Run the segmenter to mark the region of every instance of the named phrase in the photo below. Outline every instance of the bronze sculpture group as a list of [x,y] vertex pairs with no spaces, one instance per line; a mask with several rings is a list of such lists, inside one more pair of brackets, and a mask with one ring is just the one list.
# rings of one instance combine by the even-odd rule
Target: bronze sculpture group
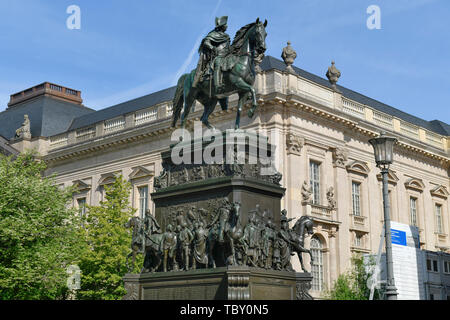
[[[310,251],[304,247],[304,237],[313,233],[313,220],[307,216],[301,216],[290,229],[288,224],[292,219],[286,217],[287,213],[284,209],[281,213],[280,229],[278,230],[270,215],[265,211],[262,215],[258,207],[248,213],[248,222],[244,227],[241,223],[240,202],[231,203],[225,198],[216,212],[211,213],[214,217],[211,223],[205,225],[201,214],[194,214],[195,207],[185,212],[177,212],[176,225],[168,223],[163,231],[148,209],[143,220],[138,217],[132,217],[125,227],[132,227],[132,251],[127,258],[127,265],[130,273],[134,266],[136,253],[144,253],[144,264],[141,272],[159,272],[176,271],[203,268],[213,268],[232,265],[248,266],[267,269],[293,271],[291,263],[291,256],[297,253],[302,268],[305,272],[302,256],[303,252],[309,253],[312,262],[312,256]],[[130,257],[134,257],[132,263],[128,261]]]
[[[178,206],[172,205],[166,210],[161,222],[162,229],[148,209],[143,218],[133,217],[125,226],[133,228],[131,250],[127,258],[127,265],[130,273],[134,266],[137,253],[144,253],[144,262],[141,272],[162,272],[231,266],[246,266],[283,271],[293,271],[290,258],[297,253],[301,267],[305,271],[302,255],[305,251],[313,259],[310,251],[304,247],[304,236],[313,234],[313,220],[307,216],[301,216],[290,229],[288,224],[294,219],[288,219],[286,210],[282,210],[279,224],[274,223],[272,215],[267,210],[261,213],[258,205],[243,218],[241,214],[241,204],[237,202],[232,203],[226,198],[218,198],[215,205],[207,208],[185,205]],[[256,77],[255,62],[260,61],[266,49],[265,43],[267,20],[263,23],[259,19],[241,28],[237,33],[232,44],[226,31],[228,17],[224,16],[216,19],[216,27],[200,42],[198,67],[190,73],[182,75],[178,81],[173,103],[172,127],[176,125],[180,118],[182,128],[196,99],[205,107],[201,120],[206,127],[213,128],[207,120],[218,102],[225,111],[228,107],[228,96],[235,93],[239,94],[235,130],[240,127],[240,115],[247,98],[253,102],[248,114],[251,119],[257,106],[256,95],[253,85]],[[159,177],[155,177],[154,186],[156,191],[188,182],[190,175],[193,181],[224,176],[250,177],[280,186],[282,175],[277,172],[271,175],[259,175],[259,165],[234,164],[228,165],[215,165],[187,167],[183,165],[164,169]],[[285,51],[286,57],[291,57],[292,53]],[[132,256],[132,264],[128,262]]]

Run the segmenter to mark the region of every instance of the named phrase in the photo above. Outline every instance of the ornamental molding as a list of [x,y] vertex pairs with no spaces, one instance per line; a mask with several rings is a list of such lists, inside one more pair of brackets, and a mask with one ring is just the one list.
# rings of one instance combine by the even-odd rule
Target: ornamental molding
[[442,185],[439,185],[430,191],[430,192],[432,196],[441,197],[439,198],[447,199],[447,198],[449,195],[449,193],[446,187]]
[[119,170],[118,172],[114,172],[103,174],[101,176],[98,183],[98,186],[110,185],[110,184],[114,183],[117,178],[120,174],[121,173]]
[[[398,176],[396,175],[395,171],[391,170],[389,170],[388,175],[388,183],[390,183],[394,185],[396,185],[399,180]],[[382,181],[382,176],[380,172],[378,175],[377,173],[377,179],[380,181]]]
[[409,178],[405,183],[405,188],[421,192],[425,189],[425,185],[421,179],[415,178]]
[[76,180],[72,182],[72,186],[75,188],[75,192],[79,192],[86,191],[91,189],[91,184],[89,184],[85,182],[82,180]]
[[288,133],[286,136],[286,143],[287,155],[292,154],[300,156],[301,155],[301,151],[303,147],[305,144],[305,138],[293,133]]
[[338,147],[334,148],[332,148],[333,164],[334,167],[338,167],[345,168],[346,163],[348,159],[348,150],[344,148]]
[[150,177],[154,176],[154,172],[145,168],[145,167],[142,166],[132,167],[132,171],[129,175],[129,179],[132,180],[145,177]]
[[[92,153],[101,152],[112,147],[141,140],[150,137],[154,137],[158,138],[161,134],[166,134],[172,131],[170,127],[170,119],[169,118],[157,123],[150,123],[144,126],[128,128],[119,133],[108,136],[101,136],[89,141],[78,143],[51,151],[43,159],[47,162],[55,162],[62,161],[85,155]],[[379,136],[379,132],[371,124],[370,129],[364,126],[365,122],[356,122],[348,119],[338,111],[334,109],[329,112],[322,109],[328,107],[319,105],[315,106],[309,105],[303,102],[304,98],[294,94],[286,95],[279,93],[272,93],[264,95],[258,94],[258,102],[261,106],[267,104],[283,105],[306,112],[330,121],[338,127],[351,130],[362,135],[370,138]],[[414,146],[405,142],[397,141],[396,146],[408,151],[439,161],[441,166],[445,169],[450,167],[450,158],[427,150],[423,147]],[[235,112],[235,107],[231,107],[226,111],[220,111],[214,112],[211,116]],[[191,115],[193,117],[199,115],[196,113]],[[187,121],[192,121],[191,116]],[[417,144],[422,142],[415,141]]]
[[354,161],[347,165],[346,168],[347,171],[365,176],[368,176],[370,169],[367,164],[367,163],[362,161],[356,160],[354,160]]

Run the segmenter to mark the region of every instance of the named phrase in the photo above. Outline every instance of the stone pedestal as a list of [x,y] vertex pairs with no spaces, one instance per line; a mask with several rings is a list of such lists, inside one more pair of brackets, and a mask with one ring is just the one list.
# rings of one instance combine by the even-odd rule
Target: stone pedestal
[[[161,153],[163,171],[154,181],[154,191],[151,195],[155,205],[155,215],[162,233],[153,239],[153,251],[161,250],[164,236],[174,231],[172,238],[181,239],[173,256],[173,267],[166,272],[160,272],[165,269],[157,266],[154,273],[129,274],[124,277],[124,283],[127,294],[123,299],[154,300],[192,300],[196,299],[209,300],[215,299],[226,300],[276,300],[312,299],[308,292],[311,285],[311,276],[307,273],[297,273],[285,265],[282,267],[274,262],[275,240],[280,229],[281,211],[281,200],[286,190],[279,185],[282,177],[271,165],[272,146],[267,143],[267,138],[254,133],[232,131],[234,144],[227,133],[216,137],[214,141],[188,140],[172,146],[168,152]],[[205,247],[193,240],[181,250],[181,243],[191,229],[192,234],[204,227],[209,231],[208,236],[198,238],[206,242],[206,253],[210,247],[208,259],[214,257],[213,264],[209,263],[193,263],[194,257],[204,257]],[[227,242],[219,242],[220,219],[226,211],[229,215],[225,223],[229,223]],[[233,206],[238,202],[238,213],[232,213],[240,219],[232,219],[231,209],[226,209],[227,203]],[[251,226],[246,229],[250,217],[252,217]],[[272,234],[270,241],[262,237]],[[162,252],[155,253],[156,261]],[[186,265],[186,251],[190,256]],[[212,154],[214,162],[207,158]],[[187,270],[179,271],[179,265]],[[260,258],[264,249],[265,258]],[[202,221],[203,227],[198,228]]]
[[302,273],[268,270],[243,266],[235,267],[229,267],[207,269],[159,273],[129,274],[124,277],[125,288],[127,293],[123,300],[308,300],[312,299],[308,292],[310,288],[312,279],[310,273]]
[[[271,216],[275,225],[279,227],[280,223],[281,199],[284,195],[285,189],[280,186],[281,175],[269,166],[272,145],[267,143],[267,137],[251,133],[245,132],[244,139],[237,138],[232,146],[227,141],[225,132],[221,140],[216,146],[216,151],[220,150],[222,154],[217,163],[211,164],[206,163],[202,156],[211,151],[211,142],[207,143],[197,140],[191,140],[176,146],[171,146],[171,150],[162,154],[162,164],[164,171],[155,181],[155,192],[150,195],[155,204],[155,215],[163,230],[168,223],[176,224],[176,213],[180,210],[187,214],[192,208],[195,212],[202,208],[205,212],[204,220],[207,224],[213,217],[206,212],[214,212],[221,204],[221,199],[227,199],[231,202],[241,202],[241,224],[245,226],[248,221],[248,213],[255,210],[259,210],[261,215],[266,214]],[[182,155],[184,159],[190,159],[188,164],[174,164],[172,150],[176,147],[180,150],[190,152]]]

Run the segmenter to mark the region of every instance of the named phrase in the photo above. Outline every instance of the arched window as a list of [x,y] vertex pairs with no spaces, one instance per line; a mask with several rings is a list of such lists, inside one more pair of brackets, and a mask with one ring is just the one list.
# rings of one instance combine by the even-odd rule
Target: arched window
[[312,283],[312,290],[317,291],[322,291],[323,287],[323,259],[322,244],[317,236],[312,236],[310,244],[310,248],[313,258],[313,262],[311,268],[312,278],[313,276]]

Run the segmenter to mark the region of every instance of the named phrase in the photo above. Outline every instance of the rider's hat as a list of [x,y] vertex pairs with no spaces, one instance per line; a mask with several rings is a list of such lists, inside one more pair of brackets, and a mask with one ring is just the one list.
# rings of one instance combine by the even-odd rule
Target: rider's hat
[[221,17],[216,17],[215,21],[216,27],[218,27],[222,26],[227,25],[227,22],[228,16],[223,16]]

